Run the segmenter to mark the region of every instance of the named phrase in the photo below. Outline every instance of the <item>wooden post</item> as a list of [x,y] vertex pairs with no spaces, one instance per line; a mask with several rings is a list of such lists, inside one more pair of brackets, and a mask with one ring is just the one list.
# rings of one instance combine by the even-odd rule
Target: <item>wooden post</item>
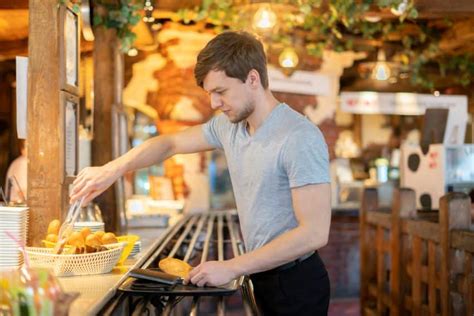
[[444,258],[441,262],[441,270],[440,274],[441,284],[441,315],[449,315],[451,310],[449,280],[450,260],[451,262],[450,249],[451,240],[450,231],[454,229],[459,230],[469,230],[471,221],[470,214],[470,199],[466,194],[457,192],[451,192],[444,196],[440,199],[439,210],[440,239],[441,251],[441,257]]
[[377,284],[377,290],[378,294],[377,301],[377,315],[383,315],[385,310],[384,302],[383,298],[386,281],[386,271],[384,261],[384,228],[381,226],[377,226],[375,242],[376,242],[376,250],[377,270],[376,274]]
[[392,203],[391,230],[390,243],[391,266],[390,281],[390,291],[391,295],[390,310],[390,315],[394,316],[402,314],[401,309],[403,301],[403,291],[401,291],[401,266],[402,262],[401,257],[401,238],[402,234],[401,229],[401,218],[412,217],[416,212],[416,198],[415,193],[412,189],[404,188],[394,189],[394,195]]
[[373,241],[367,240],[367,212],[377,210],[378,206],[378,199],[377,190],[373,188],[366,188],[363,193],[363,197],[360,212],[360,273],[361,277],[360,282],[361,282],[360,287],[361,315],[365,314],[364,310],[368,302],[369,293],[368,284],[369,273],[368,250],[368,243]]
[[28,205],[30,209],[29,230],[28,234],[29,244],[38,245],[45,235],[49,221],[55,218],[60,218],[68,202],[67,184],[63,183],[63,163],[64,155],[61,151],[65,136],[61,133],[60,100],[60,74],[58,12],[58,0],[29,0],[29,32],[28,53],[29,57],[28,78],[28,140],[27,144],[28,156]]
[[421,271],[422,271],[421,267],[422,245],[422,240],[420,236],[413,234],[412,237],[412,301],[413,299],[412,306],[412,315],[421,315],[421,307],[422,297],[421,290],[422,292],[421,283]]
[[[122,92],[117,86],[117,81],[123,82],[123,67],[117,67],[118,42],[115,30],[99,27],[94,30],[95,38],[94,53],[94,88],[93,133],[94,135],[92,143],[92,165],[97,166],[103,165],[114,159],[116,150],[114,140],[118,137],[116,125],[113,120],[116,110],[113,105],[121,102],[119,96]],[[106,231],[121,232],[120,218],[118,212],[115,188],[113,186],[95,199],[102,210]]]

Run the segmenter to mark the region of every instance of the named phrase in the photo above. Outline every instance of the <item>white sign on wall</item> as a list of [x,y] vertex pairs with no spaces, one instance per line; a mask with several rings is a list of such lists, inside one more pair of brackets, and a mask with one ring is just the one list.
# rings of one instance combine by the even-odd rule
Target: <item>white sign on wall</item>
[[17,111],[16,115],[17,135],[19,139],[27,139],[27,105],[28,67],[28,58],[24,57],[16,56],[16,95]]
[[464,143],[464,139],[467,121],[467,113],[468,101],[467,96],[461,95],[447,95],[437,96],[430,94],[402,93],[355,92],[341,92],[340,97],[341,110],[347,112],[359,114],[385,114],[408,115],[424,115],[427,108],[440,108],[449,109],[448,117],[444,139],[444,144],[449,145],[458,145]]
[[303,71],[296,70],[291,76],[287,76],[276,68],[272,67],[268,67],[269,85],[271,91],[309,95],[328,96],[332,93],[331,79],[328,75],[315,72]]
[[347,112],[359,114],[386,114],[409,115],[424,115],[426,108],[440,108],[467,107],[468,101],[467,96],[459,95],[448,95],[436,96],[432,94],[400,93],[359,92],[341,92],[340,97],[341,110]]

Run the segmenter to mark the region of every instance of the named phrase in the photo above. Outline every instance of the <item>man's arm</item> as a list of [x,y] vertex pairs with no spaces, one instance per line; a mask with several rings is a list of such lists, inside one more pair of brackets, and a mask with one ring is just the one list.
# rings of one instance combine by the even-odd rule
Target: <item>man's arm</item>
[[202,124],[174,134],[158,136],[150,139],[141,144],[120,157],[100,167],[94,167],[84,168],[79,174],[73,184],[73,190],[71,194],[71,203],[85,196],[84,204],[88,202],[103,192],[121,176],[127,172],[147,167],[155,163],[160,162],[176,154],[182,154],[209,150],[215,148],[206,141],[202,128]]
[[191,282],[199,286],[208,285],[221,285],[241,275],[247,275],[271,269],[296,259],[327,244],[329,234],[331,215],[330,200],[330,184],[313,184],[300,187],[291,190],[292,194],[293,206],[298,224],[296,228],[284,233],[264,246],[251,252],[224,262],[205,262],[191,271],[189,278]]

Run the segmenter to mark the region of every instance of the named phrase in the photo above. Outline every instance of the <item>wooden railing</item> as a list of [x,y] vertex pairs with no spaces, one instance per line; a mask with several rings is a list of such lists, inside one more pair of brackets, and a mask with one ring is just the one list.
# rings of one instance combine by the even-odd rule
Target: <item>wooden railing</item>
[[474,275],[473,268],[474,244],[474,232],[470,230],[471,220],[469,196],[461,193],[449,193],[441,198],[439,212],[423,213],[416,211],[415,195],[412,189],[395,189],[391,209],[383,210],[379,208],[376,189],[365,189],[360,217],[361,280],[361,315],[474,315],[473,302]]

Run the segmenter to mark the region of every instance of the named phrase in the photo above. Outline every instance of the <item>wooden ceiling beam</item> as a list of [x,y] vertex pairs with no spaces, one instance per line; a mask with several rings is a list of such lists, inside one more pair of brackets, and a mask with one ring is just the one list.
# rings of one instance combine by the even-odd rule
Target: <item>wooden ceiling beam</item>
[[425,15],[433,14],[433,15],[449,17],[456,16],[471,16],[474,12],[474,1],[470,0],[457,0],[453,1],[439,0],[415,0],[415,6],[418,10],[420,12]]
[[0,41],[0,61],[6,60],[13,59],[17,56],[26,56],[28,53],[28,42],[27,38],[22,40],[12,41]]
[[28,3],[30,1],[26,0],[0,0],[0,10],[20,9],[28,9],[29,6]]

